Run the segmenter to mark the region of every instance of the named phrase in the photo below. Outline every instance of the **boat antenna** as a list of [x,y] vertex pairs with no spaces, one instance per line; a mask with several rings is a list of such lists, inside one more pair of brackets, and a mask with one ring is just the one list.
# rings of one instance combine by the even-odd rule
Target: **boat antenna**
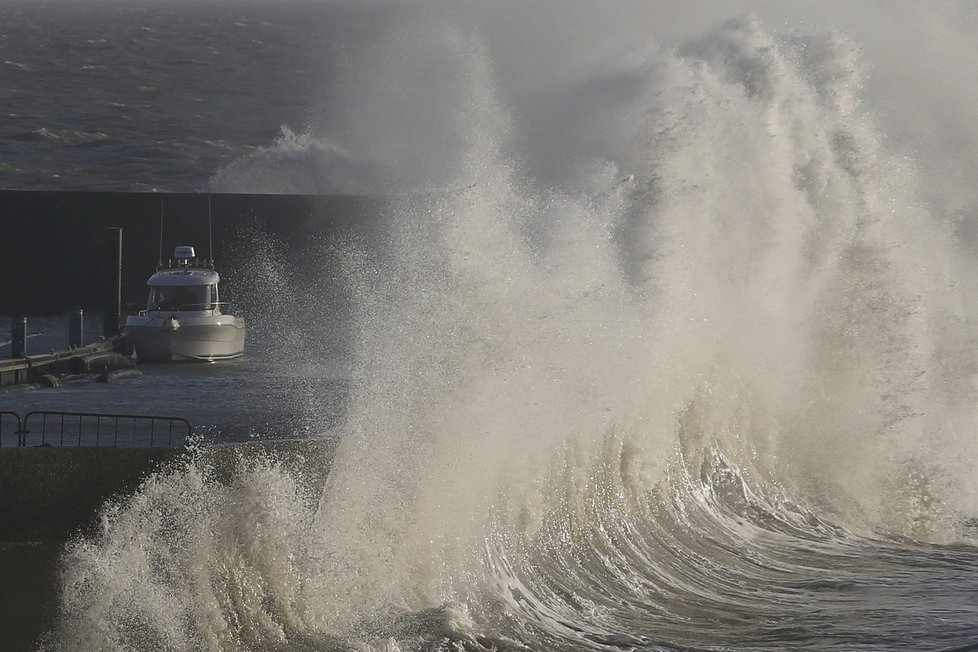
[[213,250],[212,225],[211,204],[211,195],[209,192],[207,197],[208,203],[208,234],[209,240],[208,244],[209,248],[209,254],[211,269],[215,266]]
[[160,229],[159,248],[158,269],[162,267],[163,239],[164,208],[164,203],[161,198],[160,211]]

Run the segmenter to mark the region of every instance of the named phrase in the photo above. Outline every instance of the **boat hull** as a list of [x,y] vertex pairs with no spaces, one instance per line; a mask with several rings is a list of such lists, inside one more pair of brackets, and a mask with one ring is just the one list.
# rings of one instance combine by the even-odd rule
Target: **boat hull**
[[232,359],[241,356],[244,350],[245,326],[243,319],[225,315],[217,317],[191,318],[177,318],[160,315],[130,317],[126,325],[126,335],[134,349],[138,360],[142,362],[213,361]]

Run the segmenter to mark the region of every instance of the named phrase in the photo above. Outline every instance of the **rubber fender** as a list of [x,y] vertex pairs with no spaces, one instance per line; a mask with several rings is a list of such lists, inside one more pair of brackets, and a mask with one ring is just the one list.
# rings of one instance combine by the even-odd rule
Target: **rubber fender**
[[61,379],[57,376],[50,374],[41,374],[36,380],[37,384],[43,387],[60,387],[62,384]]
[[71,371],[74,373],[91,373],[108,372],[120,369],[130,369],[134,366],[132,360],[128,357],[116,352],[109,351],[94,353],[74,358],[70,362]]

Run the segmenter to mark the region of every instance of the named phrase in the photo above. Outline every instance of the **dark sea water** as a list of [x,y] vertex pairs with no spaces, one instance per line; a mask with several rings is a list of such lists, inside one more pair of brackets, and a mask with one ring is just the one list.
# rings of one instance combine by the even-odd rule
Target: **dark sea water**
[[[137,364],[142,377],[102,383],[95,374],[69,378],[56,392],[43,387],[0,393],[0,409],[14,411],[22,417],[32,411],[76,412],[187,418],[202,443],[209,444],[303,437],[312,435],[327,436],[343,420],[348,392],[348,370],[340,352],[328,347],[314,358],[303,353],[287,356],[278,351],[274,340],[263,340],[260,328],[246,344],[246,352],[241,358],[222,364]],[[67,348],[67,319],[61,316],[28,318],[28,354],[34,355]],[[88,314],[85,325],[86,342],[97,342],[102,331],[101,314]],[[10,318],[0,318],[0,333],[10,333]],[[0,344],[0,356],[6,357],[9,349]]]
[[16,189],[192,192],[205,188],[213,174],[227,163],[273,141],[283,125],[305,125],[314,99],[328,88],[335,33],[354,36],[360,28],[358,20],[340,7],[327,13],[303,3],[79,2],[6,2],[0,8],[0,98],[2,102],[0,187]]
[[216,2],[204,5],[160,3],[6,3],[0,6],[0,186],[12,188],[386,194],[376,220],[387,232],[322,243],[320,259],[289,266],[281,244],[259,228],[244,232],[255,251],[248,295],[249,347],[243,360],[221,365],[145,366],[143,379],[0,396],[4,408],[148,410],[191,415],[208,444],[271,438],[340,439],[334,458],[297,469],[271,456],[242,462],[233,480],[221,480],[202,455],[158,472],[132,494],[106,506],[97,529],[66,544],[59,561],[60,611],[40,650],[978,650],[978,295],[973,291],[975,195],[957,176],[971,163],[966,85],[941,82],[966,79],[975,60],[975,15],[970,3],[860,3],[858,10],[826,3],[823,16],[803,3],[660,3],[661,11],[622,4],[439,4]]

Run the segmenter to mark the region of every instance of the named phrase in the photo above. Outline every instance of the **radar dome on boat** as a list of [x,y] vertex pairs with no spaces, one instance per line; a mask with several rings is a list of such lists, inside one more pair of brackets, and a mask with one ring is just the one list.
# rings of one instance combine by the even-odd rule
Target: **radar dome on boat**
[[184,260],[191,259],[196,257],[194,247],[192,246],[177,246],[174,251],[174,259],[180,260]]

